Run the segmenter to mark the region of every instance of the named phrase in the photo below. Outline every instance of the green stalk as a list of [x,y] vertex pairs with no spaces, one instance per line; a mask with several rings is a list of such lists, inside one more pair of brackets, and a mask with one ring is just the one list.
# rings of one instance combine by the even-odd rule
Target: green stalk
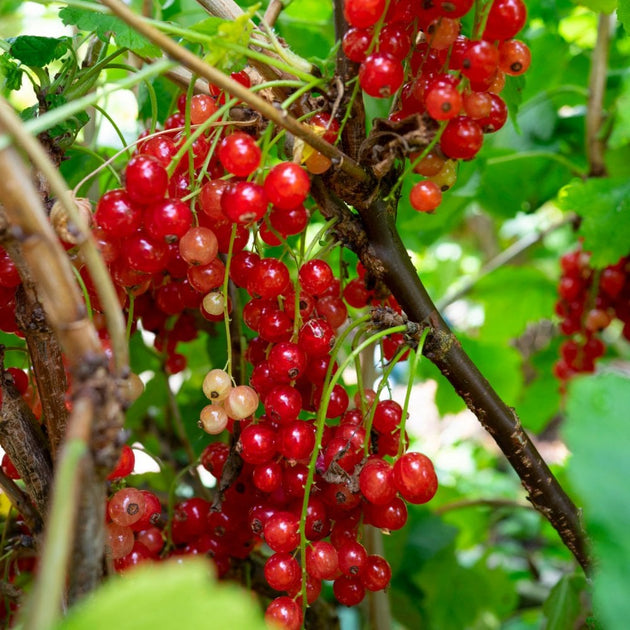
[[80,464],[87,452],[86,442],[75,438],[66,443],[56,472],[52,494],[51,506],[42,553],[39,564],[39,572],[29,599],[23,630],[47,630],[53,627],[60,612],[60,605],[66,581],[65,575],[73,538],[76,507],[76,498],[79,494],[82,476],[79,471]]
[[397,458],[400,458],[404,452],[405,445],[404,443],[404,439],[409,403],[417,367],[422,357],[422,355],[424,344],[429,332],[429,327],[426,327],[423,331],[418,345],[414,352],[414,355],[409,367],[410,371],[407,386],[403,407],[401,420],[399,428],[400,432],[399,448]]
[[[87,95],[67,103],[48,112],[39,117],[24,122],[23,127],[30,135],[35,136],[61,123],[92,106],[105,96],[118,90],[131,88],[144,80],[163,73],[177,66],[175,62],[165,59],[154,62],[133,75]],[[11,145],[11,137],[7,134],[1,134],[0,139],[0,151]]]
[[332,391],[347,367],[365,348],[387,335],[406,331],[408,326],[402,325],[379,331],[367,339],[351,352],[341,364],[333,376],[332,372],[335,360],[343,343],[351,332],[371,319],[371,314],[367,314],[354,322],[346,329],[336,342],[331,353],[331,358],[322,390],[322,401],[316,415],[316,432],[315,443],[309,464],[301,515],[299,526],[300,540],[300,554],[302,573],[302,596],[304,610],[307,605],[306,580],[306,543],[305,530],[308,502],[313,483],[315,470],[324,430],[328,405]]

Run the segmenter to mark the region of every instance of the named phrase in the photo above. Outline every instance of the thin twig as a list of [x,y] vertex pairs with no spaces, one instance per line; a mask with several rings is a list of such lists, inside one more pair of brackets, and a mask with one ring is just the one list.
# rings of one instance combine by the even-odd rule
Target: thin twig
[[284,6],[282,0],[271,0],[266,10],[263,18],[266,23],[269,27],[273,27],[279,16]]
[[10,478],[0,468],[0,487],[6,495],[17,512],[21,514],[26,524],[33,533],[37,534],[42,528],[42,520],[39,514],[32,504],[27,494]]
[[434,509],[433,512],[438,515],[442,515],[448,512],[456,510],[474,507],[507,508],[519,508],[531,510],[533,507],[531,503],[506,499],[479,498],[477,499],[464,499],[450,502],[442,505]]
[[589,93],[586,117],[586,152],[590,168],[589,175],[597,177],[606,175],[605,155],[606,142],[602,135],[602,124],[604,119],[603,110],[603,105],[606,86],[611,23],[612,16],[601,12],[598,19],[597,41],[592,54],[588,93]]
[[266,118],[290,132],[336,163],[340,169],[353,178],[367,183],[371,178],[357,163],[337,148],[330,144],[283,110],[279,110],[244,86],[208,64],[191,52],[176,43],[129,9],[119,0],[102,0],[116,15],[160,48],[170,57],[189,69],[194,73],[206,79],[232,96],[246,103]]

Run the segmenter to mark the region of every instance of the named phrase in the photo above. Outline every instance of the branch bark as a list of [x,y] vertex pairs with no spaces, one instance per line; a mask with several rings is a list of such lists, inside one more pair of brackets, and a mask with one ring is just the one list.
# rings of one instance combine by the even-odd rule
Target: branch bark
[[[424,355],[435,364],[495,441],[519,476],[533,506],[547,518],[584,569],[588,570],[590,562],[585,546],[585,535],[576,507],[564,491],[524,430],[516,413],[498,395],[466,353],[457,338],[450,330],[430,298],[409,257],[395,225],[395,209],[379,199],[359,209],[366,235],[356,245],[355,251],[368,271],[376,278],[384,282],[412,321],[430,326],[431,331],[424,345]],[[324,215],[329,217],[330,207],[344,205],[341,201],[332,197],[329,188],[321,180],[314,183],[312,192]],[[338,209],[337,213],[347,213],[348,209]]]

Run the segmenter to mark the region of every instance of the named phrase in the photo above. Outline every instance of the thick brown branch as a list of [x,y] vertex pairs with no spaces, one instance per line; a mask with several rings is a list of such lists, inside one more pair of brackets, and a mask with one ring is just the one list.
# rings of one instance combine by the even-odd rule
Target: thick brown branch
[[20,288],[16,294],[16,318],[26,340],[42,409],[42,415],[47,432],[53,459],[64,437],[67,419],[66,397],[67,381],[60,348],[57,340],[45,317],[44,310],[33,292]]
[[[355,250],[370,273],[385,283],[411,320],[431,326],[431,332],[424,345],[424,354],[437,366],[469,408],[495,440],[518,475],[534,507],[548,519],[585,570],[590,566],[585,544],[585,536],[576,507],[560,485],[522,427],[517,415],[498,395],[466,353],[437,310],[420,279],[412,263],[396,228],[394,210],[380,199],[360,211],[369,247],[364,247],[365,239]],[[319,205],[325,215],[328,206],[341,204],[328,196],[326,203]],[[314,191],[317,202],[320,194],[326,195],[326,188],[315,186]]]
[[9,499],[14,508],[20,513],[26,524],[35,535],[42,529],[42,518],[34,507],[26,493],[10,478],[0,468],[0,487]]
[[19,472],[27,492],[41,516],[45,517],[47,511],[49,495],[53,474],[47,443],[37,420],[24,400],[11,381],[10,375],[2,372],[2,405],[0,409],[0,443]]

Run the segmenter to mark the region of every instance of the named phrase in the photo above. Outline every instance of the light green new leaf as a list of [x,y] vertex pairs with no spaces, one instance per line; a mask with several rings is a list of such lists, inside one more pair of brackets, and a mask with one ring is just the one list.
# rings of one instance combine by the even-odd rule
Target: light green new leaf
[[630,231],[630,181],[626,178],[604,178],[585,181],[577,180],[566,186],[559,192],[558,203],[562,209],[575,212],[583,219],[578,234],[584,238],[584,249],[592,252],[591,263],[595,268],[601,268],[615,263],[630,250],[628,235]]
[[247,593],[234,585],[220,584],[210,578],[211,568],[206,560],[191,558],[181,563],[174,562],[152,563],[136,568],[121,578],[111,580],[83,601],[57,626],[56,630],[110,629],[123,630],[171,630],[175,624],[185,628],[211,628],[215,630],[232,630],[237,629],[266,630],[260,611]]
[[601,12],[609,14],[613,12],[617,7],[617,0],[573,0],[577,4],[586,7],[597,13],[601,13]]
[[594,600],[594,614],[606,630],[627,630],[630,608],[628,568],[630,564],[630,540],[627,529],[630,518],[630,496],[624,487],[630,470],[628,455],[630,451],[630,379],[619,374],[609,373],[575,379],[568,388],[567,417],[564,434],[572,455],[567,471],[573,486],[583,501],[583,516],[595,559]]

